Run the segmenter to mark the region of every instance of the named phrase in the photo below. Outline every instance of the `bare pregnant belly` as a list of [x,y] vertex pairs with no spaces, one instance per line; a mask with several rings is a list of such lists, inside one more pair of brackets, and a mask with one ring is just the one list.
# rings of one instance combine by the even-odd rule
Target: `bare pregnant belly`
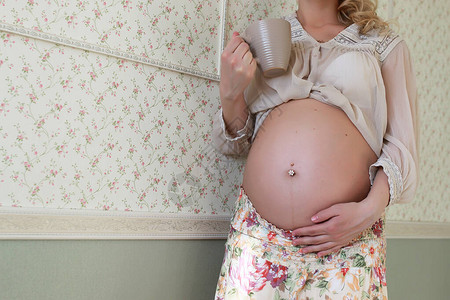
[[[361,201],[366,197],[370,189],[368,167],[378,159],[361,134],[342,110],[312,99],[291,100],[281,105],[270,113],[260,128],[249,153],[243,179],[243,187],[253,205],[261,216],[273,224],[284,229],[292,229],[312,224],[311,217],[319,211],[338,203]],[[287,174],[290,169],[295,171],[294,177]]]

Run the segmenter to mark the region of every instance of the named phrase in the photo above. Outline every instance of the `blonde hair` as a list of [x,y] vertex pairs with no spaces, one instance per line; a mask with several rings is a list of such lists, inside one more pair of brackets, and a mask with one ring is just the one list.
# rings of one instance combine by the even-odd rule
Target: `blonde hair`
[[378,30],[382,33],[385,33],[389,31],[389,24],[383,20],[378,16],[376,12],[378,1],[366,0],[339,0],[338,13],[338,18],[340,22],[347,26],[353,23],[357,24],[359,27],[359,31],[361,34],[365,34],[374,29]]

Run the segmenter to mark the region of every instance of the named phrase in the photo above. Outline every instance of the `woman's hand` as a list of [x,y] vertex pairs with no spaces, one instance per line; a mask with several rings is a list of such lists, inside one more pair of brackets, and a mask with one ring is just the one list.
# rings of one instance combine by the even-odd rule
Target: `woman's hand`
[[240,97],[253,78],[256,70],[257,64],[250,50],[249,46],[237,32],[234,32],[231,39],[225,48],[221,56],[221,69],[220,94],[222,101],[234,100]]
[[367,197],[360,202],[340,203],[323,210],[314,215],[311,219],[315,224],[310,226],[300,228],[293,230],[293,235],[299,238],[294,239],[294,245],[308,245],[300,250],[303,253],[318,252],[318,256],[321,257],[338,250],[349,243],[363,231],[369,227],[380,218],[389,200],[389,187],[387,177],[383,171],[378,170],[374,183]]
[[308,245],[300,250],[303,253],[318,252],[319,257],[327,255],[341,248],[346,245],[356,237],[364,230],[373,224],[381,215],[376,214],[367,210],[362,202],[352,202],[348,203],[343,203],[334,205],[317,213],[311,220],[316,224],[294,230],[292,234],[300,238],[294,239],[294,245]]

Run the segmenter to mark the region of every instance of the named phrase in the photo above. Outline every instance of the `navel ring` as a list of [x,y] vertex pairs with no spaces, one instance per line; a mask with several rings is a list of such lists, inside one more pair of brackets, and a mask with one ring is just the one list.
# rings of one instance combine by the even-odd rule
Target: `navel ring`
[[[288,171],[288,175],[292,177],[295,175],[295,171],[293,169],[289,169]],[[294,165],[294,163],[291,162],[290,165],[292,168]]]

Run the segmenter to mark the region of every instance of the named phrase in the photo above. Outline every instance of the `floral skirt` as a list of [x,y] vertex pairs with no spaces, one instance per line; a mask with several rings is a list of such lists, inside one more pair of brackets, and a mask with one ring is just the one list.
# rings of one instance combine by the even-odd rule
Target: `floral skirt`
[[326,299],[387,299],[387,289],[385,277],[385,255],[384,216],[345,247],[325,257],[319,258],[316,253],[300,254],[299,249],[303,246],[294,246],[292,231],[280,229],[261,217],[256,211],[242,187],[235,206],[228,237],[225,247],[225,253],[216,289],[215,300],[230,299],[303,299],[307,300]]

